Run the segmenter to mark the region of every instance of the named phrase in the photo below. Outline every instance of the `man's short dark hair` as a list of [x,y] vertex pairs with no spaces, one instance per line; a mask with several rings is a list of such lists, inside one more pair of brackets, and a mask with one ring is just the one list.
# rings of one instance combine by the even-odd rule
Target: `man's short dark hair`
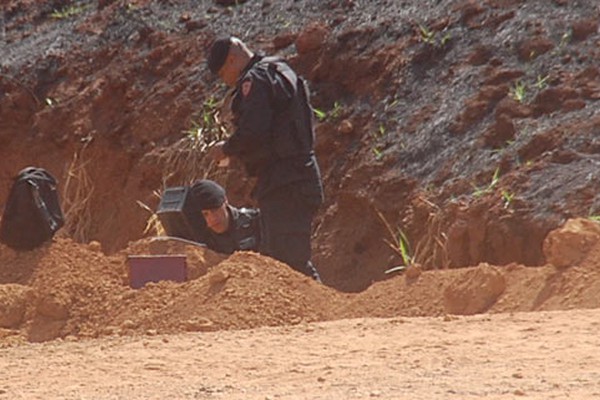
[[191,199],[194,206],[204,210],[214,209],[220,207],[225,202],[226,196],[225,190],[218,184],[211,180],[203,179],[195,182],[191,185],[190,190]]
[[216,74],[223,66],[228,55],[231,44],[231,37],[222,37],[215,40],[212,45],[210,51],[207,62],[209,68],[212,73]]

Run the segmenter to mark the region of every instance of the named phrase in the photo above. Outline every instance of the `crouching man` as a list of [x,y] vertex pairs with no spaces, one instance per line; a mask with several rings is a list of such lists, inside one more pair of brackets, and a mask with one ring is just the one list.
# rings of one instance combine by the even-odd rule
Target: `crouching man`
[[230,254],[238,250],[258,251],[260,243],[260,215],[259,210],[251,208],[237,208],[230,205],[227,199],[225,189],[212,180],[203,179],[197,181],[191,185],[189,194],[191,202],[201,210],[206,223],[205,231],[202,236],[208,248],[219,253]]

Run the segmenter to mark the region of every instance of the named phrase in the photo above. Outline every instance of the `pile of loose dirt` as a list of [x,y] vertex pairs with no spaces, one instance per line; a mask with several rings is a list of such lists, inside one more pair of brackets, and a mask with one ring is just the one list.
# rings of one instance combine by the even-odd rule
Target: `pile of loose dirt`
[[[527,267],[515,264],[502,267],[483,263],[475,267],[447,270],[421,271],[418,266],[411,267],[402,274],[374,284],[363,292],[355,294],[343,293],[316,282],[273,259],[249,252],[238,252],[226,258],[205,248],[181,243],[156,241],[150,238],[131,243],[124,251],[112,256],[103,255],[97,243],[82,245],[67,239],[58,239],[40,249],[21,253],[0,246],[0,336],[4,345],[26,340],[35,342],[67,337],[74,339],[114,335],[150,335],[191,331],[211,331],[287,325],[309,322],[361,317],[468,315],[489,312],[505,312],[599,307],[600,273],[596,266],[600,263],[600,226],[588,220],[576,219],[549,234],[543,245],[549,264],[539,267]],[[184,283],[165,281],[146,284],[141,290],[129,287],[127,254],[185,254],[190,278]]]
[[[26,336],[29,341],[43,341],[65,336],[94,337],[104,335],[145,333],[149,334],[226,329],[241,329],[330,319],[334,318],[331,309],[341,295],[276,261],[253,253],[239,252],[226,259],[205,248],[177,243],[157,243],[147,239],[132,243],[127,249],[114,256],[104,256],[97,243],[82,245],[67,239],[57,239],[53,243],[31,252],[19,253],[5,247],[0,249],[0,326],[4,329],[1,336]],[[185,254],[188,267],[188,281],[184,284],[166,281],[146,284],[141,290],[132,289],[129,284],[127,254],[162,254]]]

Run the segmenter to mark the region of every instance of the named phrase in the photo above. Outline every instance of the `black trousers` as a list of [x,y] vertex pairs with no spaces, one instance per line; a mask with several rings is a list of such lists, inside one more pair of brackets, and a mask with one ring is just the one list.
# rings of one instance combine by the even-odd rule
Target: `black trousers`
[[301,185],[290,185],[274,190],[258,200],[261,216],[261,241],[260,252],[286,263],[294,269],[315,279],[320,281],[319,274],[310,261],[311,255],[311,226],[312,220],[321,202],[321,198],[316,198]]

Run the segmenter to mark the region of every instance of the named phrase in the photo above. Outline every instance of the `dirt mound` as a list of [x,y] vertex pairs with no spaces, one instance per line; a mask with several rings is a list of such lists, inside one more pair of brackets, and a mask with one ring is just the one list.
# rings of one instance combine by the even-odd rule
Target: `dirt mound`
[[[360,317],[435,316],[456,314],[465,315],[488,312],[502,312],[600,307],[600,301],[596,295],[600,289],[600,228],[586,220],[573,220],[548,235],[545,250],[551,263],[558,259],[561,264],[530,267],[514,264],[503,267],[481,264],[475,267],[433,271],[407,271],[385,281],[376,283],[360,294],[347,294],[317,283],[275,260],[254,253],[238,252],[226,258],[201,247],[174,242],[146,239],[130,243],[130,247],[115,255],[107,256],[100,252],[98,244],[82,245],[68,239],[59,239],[36,251],[17,253],[5,247],[0,248],[0,326],[4,345],[26,340],[36,342],[65,337],[74,339],[115,335],[153,335],[164,333],[241,329]],[[127,254],[185,254],[190,275],[186,283],[165,281],[146,284],[141,290],[129,287]],[[567,263],[553,255],[562,253],[565,243],[570,243],[569,254],[580,254],[577,259]]]
[[[68,239],[58,239],[44,248],[26,253],[17,253],[3,246],[0,252],[0,263],[2,272],[0,276],[0,321],[4,336],[26,336],[29,341],[44,341],[64,336],[85,337],[97,337],[102,335],[146,333],[150,334],[200,330],[239,329],[331,319],[335,317],[331,311],[339,296],[334,290],[315,282],[273,259],[250,253],[237,253],[227,259],[204,248],[176,243],[157,243],[149,239],[132,243],[125,251],[113,256],[106,256],[100,252],[97,244],[83,245]],[[183,284],[166,281],[148,284],[138,291],[129,287],[127,254],[156,254],[158,250],[162,254],[185,254],[188,267],[188,282]]]

